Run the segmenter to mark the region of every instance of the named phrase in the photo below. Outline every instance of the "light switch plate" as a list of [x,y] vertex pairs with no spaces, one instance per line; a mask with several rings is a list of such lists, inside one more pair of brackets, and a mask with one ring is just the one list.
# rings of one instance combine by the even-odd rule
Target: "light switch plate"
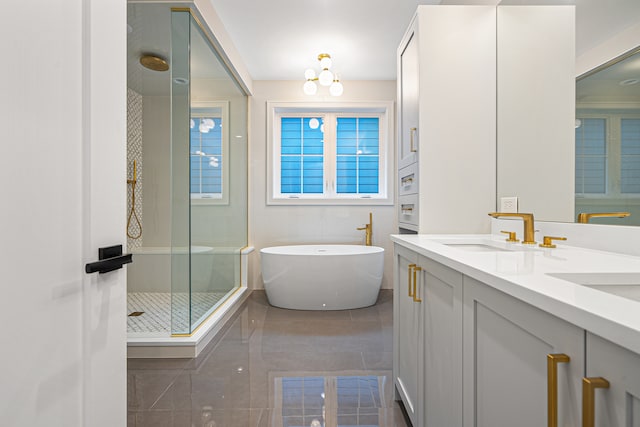
[[507,213],[517,213],[518,211],[518,198],[516,197],[501,197],[500,202],[500,212]]

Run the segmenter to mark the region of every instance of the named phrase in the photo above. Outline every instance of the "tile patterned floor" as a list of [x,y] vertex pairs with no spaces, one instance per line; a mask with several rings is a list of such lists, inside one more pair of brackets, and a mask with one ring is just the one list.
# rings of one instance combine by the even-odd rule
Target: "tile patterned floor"
[[351,426],[404,427],[408,425],[398,404],[393,399],[392,366],[392,291],[383,291],[376,305],[363,309],[327,312],[285,310],[269,306],[263,291],[253,293],[228,326],[223,336],[210,344],[197,359],[128,359],[128,427],[164,426],[187,427],[324,427]]
[[[127,313],[144,312],[139,316],[127,316],[127,333],[161,333],[167,335],[171,335],[172,309],[172,297],[175,316],[174,321],[175,330],[179,332],[189,331],[189,294],[183,293],[146,292],[128,292],[127,297]],[[201,318],[205,316],[213,306],[225,297],[226,293],[220,292],[195,293],[191,293],[191,314],[194,324],[199,324]]]

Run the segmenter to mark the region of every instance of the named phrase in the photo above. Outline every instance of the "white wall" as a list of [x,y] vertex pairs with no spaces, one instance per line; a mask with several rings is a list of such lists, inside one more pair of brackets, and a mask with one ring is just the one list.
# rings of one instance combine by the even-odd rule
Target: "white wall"
[[260,270],[260,259],[259,250],[265,247],[292,244],[319,243],[347,243],[364,244],[364,232],[355,230],[368,222],[369,212],[373,212],[373,244],[385,248],[385,269],[382,288],[392,288],[392,256],[393,248],[388,236],[397,232],[397,226],[394,206],[266,206],[267,118],[266,101],[344,102],[357,101],[396,101],[396,81],[362,81],[358,82],[345,80],[344,84],[345,90],[343,96],[339,98],[324,96],[321,87],[317,96],[305,96],[302,91],[302,81],[254,81],[253,96],[250,100],[250,111],[249,218],[249,243],[257,249],[251,254],[249,270],[249,287],[256,289],[263,288]]

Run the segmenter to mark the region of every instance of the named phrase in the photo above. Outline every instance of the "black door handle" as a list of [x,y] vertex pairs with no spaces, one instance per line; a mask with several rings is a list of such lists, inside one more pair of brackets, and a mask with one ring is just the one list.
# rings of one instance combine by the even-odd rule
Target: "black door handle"
[[122,254],[122,244],[114,246],[99,248],[99,261],[86,264],[85,269],[85,273],[93,273],[97,272],[101,274],[119,269],[124,265],[132,262],[132,254]]

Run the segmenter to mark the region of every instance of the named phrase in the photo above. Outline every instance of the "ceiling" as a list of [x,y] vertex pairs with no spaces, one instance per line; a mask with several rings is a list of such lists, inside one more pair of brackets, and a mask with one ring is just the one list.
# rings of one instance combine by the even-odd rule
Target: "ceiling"
[[620,30],[640,22],[640,0],[413,0],[210,0],[223,23],[254,80],[293,80],[302,79],[305,68],[318,68],[317,54],[326,52],[332,55],[334,69],[343,81],[354,80],[394,80],[396,76],[396,49],[418,4],[576,4],[576,50],[578,55],[612,36]]

